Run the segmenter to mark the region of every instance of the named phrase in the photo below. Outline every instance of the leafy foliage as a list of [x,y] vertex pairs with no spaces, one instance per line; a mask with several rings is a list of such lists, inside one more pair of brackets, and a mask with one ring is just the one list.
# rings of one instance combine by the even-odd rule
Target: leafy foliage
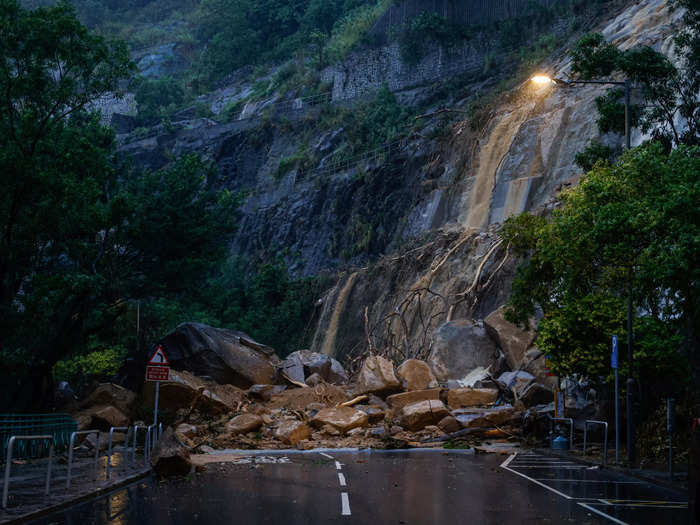
[[659,144],[652,144],[626,153],[617,165],[597,163],[578,187],[562,194],[563,205],[549,221],[524,215],[507,220],[502,232],[503,238],[510,242],[518,254],[531,256],[518,269],[509,304],[508,318],[523,323],[540,309],[544,316],[539,326],[537,344],[552,357],[554,369],[563,375],[573,373],[600,375],[604,373],[610,335],[624,335],[625,305],[630,292],[638,311],[635,329],[639,373],[650,381],[660,379],[659,374],[683,363],[679,341],[684,340],[684,348],[697,358],[700,296],[696,284],[700,276],[694,259],[700,244],[700,157],[697,149],[683,147],[666,154]]
[[[595,33],[587,34],[578,41],[572,52],[572,71],[579,74],[582,79],[604,78],[616,72],[621,73],[632,82],[636,98],[641,98],[641,103],[632,106],[632,123],[646,133],[651,132],[656,139],[675,145],[700,143],[700,70],[696,59],[699,53],[697,39],[691,36],[693,28],[699,28],[700,6],[692,2],[686,2],[689,11],[686,17],[691,27],[676,38],[676,50],[683,65],[680,70],[663,54],[649,47],[639,47],[620,52],[613,44],[607,43],[602,35]],[[600,116],[598,123],[601,132],[613,131],[624,132],[624,90],[614,89],[596,100]]]
[[584,151],[577,154],[575,158],[576,164],[585,172],[592,170],[596,163],[600,161],[605,161],[612,162],[614,151],[609,146],[608,147],[597,141],[593,141],[587,146]]
[[445,48],[449,48],[469,36],[465,27],[451,22],[432,12],[425,11],[418,16],[412,19],[401,32],[398,39],[400,46],[402,57],[406,63],[416,65],[426,54],[430,44],[437,44]]

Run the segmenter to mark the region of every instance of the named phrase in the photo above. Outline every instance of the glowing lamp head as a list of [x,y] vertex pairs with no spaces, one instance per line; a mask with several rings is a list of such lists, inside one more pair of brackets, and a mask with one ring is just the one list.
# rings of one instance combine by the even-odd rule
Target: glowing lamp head
[[538,85],[546,85],[554,83],[553,79],[548,76],[544,75],[537,75],[531,78],[532,82]]

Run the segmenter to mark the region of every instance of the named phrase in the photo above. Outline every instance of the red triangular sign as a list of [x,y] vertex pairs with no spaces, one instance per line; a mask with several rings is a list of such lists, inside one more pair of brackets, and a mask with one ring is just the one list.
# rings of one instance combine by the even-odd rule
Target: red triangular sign
[[149,366],[169,366],[169,362],[165,353],[162,347],[162,345],[158,345],[155,351],[149,360],[148,363]]

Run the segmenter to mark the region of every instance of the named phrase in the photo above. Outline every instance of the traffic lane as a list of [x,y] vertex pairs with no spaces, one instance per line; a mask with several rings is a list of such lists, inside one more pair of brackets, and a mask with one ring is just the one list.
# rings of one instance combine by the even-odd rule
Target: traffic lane
[[683,493],[646,483],[614,471],[592,467],[573,462],[565,458],[549,456],[537,453],[527,453],[511,456],[501,467],[561,497],[574,501],[580,506],[607,519],[610,523],[627,524],[686,524],[691,522],[686,498]]
[[288,463],[257,463],[235,464],[231,463],[209,464],[204,471],[183,479],[173,479],[162,482],[153,477],[107,495],[33,522],[38,525],[108,524],[121,525],[143,524],[162,525],[219,524],[223,522],[238,524],[277,524],[306,525],[310,523],[339,523],[341,519],[337,476],[333,461],[318,455],[290,456]]
[[420,452],[408,451],[364,451],[353,453],[331,454],[341,462],[345,473],[352,517],[347,523],[394,523],[401,524],[466,523],[489,525],[493,524],[564,523],[591,524],[607,523],[605,519],[577,505],[575,501],[566,500],[514,476],[499,468],[505,456],[495,455],[463,455],[440,450]]

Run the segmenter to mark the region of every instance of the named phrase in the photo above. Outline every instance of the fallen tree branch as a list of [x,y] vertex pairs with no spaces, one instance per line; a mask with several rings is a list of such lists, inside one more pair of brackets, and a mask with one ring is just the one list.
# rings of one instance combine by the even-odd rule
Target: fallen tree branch
[[368,399],[368,395],[360,395],[348,401],[338,404],[337,407],[350,407],[358,403],[359,403]]

